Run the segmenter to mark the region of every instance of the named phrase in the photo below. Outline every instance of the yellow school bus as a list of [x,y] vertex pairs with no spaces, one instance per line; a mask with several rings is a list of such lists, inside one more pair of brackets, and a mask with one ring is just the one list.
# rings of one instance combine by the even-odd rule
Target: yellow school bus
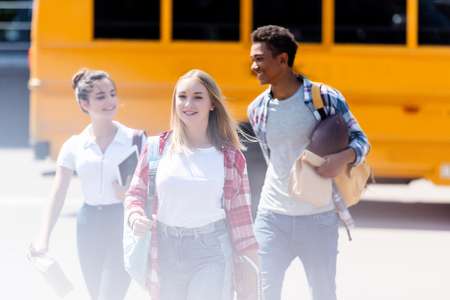
[[71,76],[82,67],[107,71],[116,82],[119,101],[123,105],[118,111],[116,119],[130,127],[145,129],[149,135],[168,130],[169,124],[172,90],[179,77],[190,69],[201,69],[211,74],[221,86],[237,121],[247,122],[246,106],[267,87],[261,87],[250,69],[250,33],[259,26],[273,24],[289,28],[299,42],[294,70],[313,80],[323,82],[340,90],[346,98],[353,113],[368,136],[373,147],[366,161],[375,171],[375,177],[400,179],[427,178],[438,184],[450,184],[450,5],[448,1],[416,0],[195,0],[66,0],[62,1],[34,0],[31,37],[29,87],[31,91],[30,124],[30,137],[38,156],[45,156],[47,146],[52,159],[56,157],[61,146],[71,135],[79,133],[89,122],[89,118],[80,111],[71,86]]

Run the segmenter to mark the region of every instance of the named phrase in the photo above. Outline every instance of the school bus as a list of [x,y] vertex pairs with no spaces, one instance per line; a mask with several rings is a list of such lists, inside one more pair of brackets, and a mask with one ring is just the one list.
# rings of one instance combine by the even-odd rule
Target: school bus
[[347,100],[352,111],[371,142],[372,148],[367,160],[376,177],[403,180],[426,178],[438,184],[450,184],[450,5],[448,1],[424,0],[197,0],[190,1],[180,0],[66,0],[62,1],[34,0],[32,20],[30,58],[30,138],[35,147],[37,156],[45,157],[49,153],[54,160],[62,144],[72,135],[81,132],[89,122],[89,118],[80,111],[71,86],[71,76],[82,67],[107,71],[116,82],[119,101],[123,106],[118,110],[117,120],[130,127],[145,129],[150,136],[169,129],[171,99],[174,86],[179,77],[190,69],[201,69],[212,75],[221,87],[237,120],[247,123],[246,106],[267,87],[261,87],[250,69],[250,33],[261,25],[275,24],[289,28],[299,43],[294,70],[312,80],[323,82],[340,90]]

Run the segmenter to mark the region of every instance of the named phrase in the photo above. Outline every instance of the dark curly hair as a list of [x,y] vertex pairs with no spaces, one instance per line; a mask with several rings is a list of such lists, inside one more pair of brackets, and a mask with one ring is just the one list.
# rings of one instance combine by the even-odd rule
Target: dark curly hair
[[271,52],[273,57],[275,57],[283,53],[288,53],[288,66],[293,68],[293,65],[298,45],[292,33],[286,28],[274,25],[268,25],[266,26],[260,27],[253,31],[251,35],[251,39],[252,43],[265,42],[267,49]]

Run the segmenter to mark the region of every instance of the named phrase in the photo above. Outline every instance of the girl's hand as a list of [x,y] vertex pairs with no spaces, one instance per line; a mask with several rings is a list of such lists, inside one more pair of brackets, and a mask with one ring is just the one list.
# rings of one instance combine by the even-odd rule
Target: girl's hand
[[[42,252],[47,252],[48,250],[48,243],[39,241],[35,243],[33,243],[34,249],[35,251]],[[31,261],[31,254],[30,250],[29,250],[26,255],[28,260]]]
[[148,219],[147,216],[140,216],[133,218],[132,220],[133,214],[131,218],[130,216],[133,235],[140,237],[142,237],[146,235],[152,228],[154,224],[156,224],[157,220],[156,215],[153,215],[153,220]]
[[112,183],[115,189],[116,198],[123,202],[124,202],[126,197],[126,193],[128,190],[130,186],[131,178],[131,176],[128,176],[126,180],[126,182],[124,186],[121,186],[118,181],[118,180],[113,181]]
[[34,242],[34,247],[36,251],[43,252],[47,252],[48,250],[48,244],[44,242],[39,241],[35,243]]

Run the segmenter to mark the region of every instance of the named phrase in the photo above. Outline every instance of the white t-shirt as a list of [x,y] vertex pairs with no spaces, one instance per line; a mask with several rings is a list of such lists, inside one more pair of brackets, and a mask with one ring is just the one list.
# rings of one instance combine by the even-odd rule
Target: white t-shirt
[[[117,177],[115,167],[115,163],[132,145],[134,129],[128,128],[115,121],[113,122],[118,126],[118,130],[113,140],[103,154],[100,148],[93,139],[90,133],[91,123],[81,134],[72,136],[69,140],[65,142],[58,156],[57,165],[76,171],[82,185],[83,201],[90,205],[106,205],[110,204],[121,203],[115,196],[115,189],[112,183]],[[142,147],[145,146],[147,140],[144,134],[142,140]]]
[[169,139],[164,149],[158,166],[156,178],[156,186],[159,203],[157,216],[158,220],[169,226],[191,228],[203,226],[225,218],[225,212],[222,206],[225,177],[224,172],[224,154],[218,152],[214,147],[199,149],[197,152],[191,153],[186,152],[180,153],[168,150],[170,141]]

